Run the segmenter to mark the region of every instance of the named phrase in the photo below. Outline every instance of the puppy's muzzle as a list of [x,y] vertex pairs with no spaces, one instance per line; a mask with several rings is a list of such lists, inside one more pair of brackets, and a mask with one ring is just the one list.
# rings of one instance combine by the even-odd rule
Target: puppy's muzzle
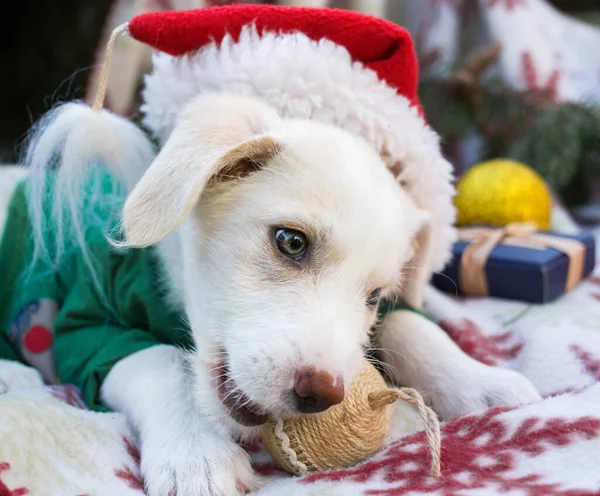
[[317,413],[322,412],[337,404],[341,403],[344,397],[344,384],[341,378],[336,379],[329,373],[321,370],[319,371],[313,368],[307,367],[298,370],[295,375],[294,382],[293,396],[298,410],[303,413]]

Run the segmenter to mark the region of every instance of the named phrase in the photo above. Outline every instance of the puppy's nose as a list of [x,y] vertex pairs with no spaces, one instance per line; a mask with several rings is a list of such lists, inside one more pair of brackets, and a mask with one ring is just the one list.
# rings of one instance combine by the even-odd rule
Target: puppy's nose
[[306,367],[298,370],[295,375],[294,389],[294,393],[297,409],[303,413],[316,413],[325,411],[332,406],[341,403],[344,397],[344,388],[343,381],[339,379],[336,381],[332,375],[324,371],[318,371],[313,368]]

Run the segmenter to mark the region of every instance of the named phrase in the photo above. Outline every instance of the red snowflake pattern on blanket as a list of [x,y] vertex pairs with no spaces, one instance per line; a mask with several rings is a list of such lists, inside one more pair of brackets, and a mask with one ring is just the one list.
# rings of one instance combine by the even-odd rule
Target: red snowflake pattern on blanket
[[7,486],[2,480],[1,473],[10,470],[10,464],[6,462],[2,462],[0,465],[0,496],[25,496],[29,494],[29,491],[23,487],[11,490]]
[[[591,275],[586,281],[597,288],[600,287],[600,275]],[[590,296],[596,300],[600,301],[600,292],[596,291],[590,293]]]
[[278,466],[266,452],[262,444],[258,441],[243,443],[242,447],[249,453],[252,454],[259,459],[254,458],[252,465],[254,470],[258,473],[264,476],[268,476],[273,474],[282,472]]
[[558,69],[554,69],[545,83],[541,81],[532,55],[530,52],[526,52],[521,55],[521,67],[526,85],[528,90],[546,94],[549,99],[556,101],[560,73]]
[[455,321],[443,320],[439,322],[440,327],[445,330],[454,342],[466,353],[477,360],[488,365],[498,365],[501,361],[512,360],[518,355],[523,346],[522,342],[514,342],[514,334],[510,331],[495,335],[485,335],[483,331],[475,323],[468,319],[460,319]]
[[138,490],[143,493],[144,489],[144,482],[137,469],[140,463],[140,455],[139,451],[132,441],[125,437],[123,437],[123,442],[126,449],[133,462],[133,467],[130,465],[125,465],[119,469],[115,469],[115,475],[125,482],[131,489]]
[[586,373],[593,377],[596,382],[600,381],[600,359],[596,358],[589,352],[585,350],[579,345],[572,345],[570,348],[581,362],[583,366]]
[[[600,275],[596,274],[595,275],[591,275],[587,280],[587,282],[600,287]],[[597,266],[596,266],[597,268],[599,267]]]
[[511,427],[510,422],[500,417],[511,408],[493,408],[481,414],[453,419],[444,424],[442,430],[442,477],[436,479],[429,475],[430,455],[424,432],[407,437],[394,443],[379,456],[354,468],[333,471],[308,476],[304,479],[305,483],[342,480],[360,483],[373,480],[382,480],[390,487],[370,490],[364,494],[377,495],[398,495],[413,492],[433,492],[447,496],[458,496],[466,489],[486,489],[494,494],[518,490],[521,494],[538,495],[548,495],[591,496],[596,493],[583,490],[568,490],[557,483],[544,482],[542,474],[531,473],[525,476],[513,475],[522,457],[536,457],[552,449],[558,449],[580,440],[600,437],[600,418],[582,417],[574,419],[556,418],[543,419],[532,417],[522,420],[518,426]]

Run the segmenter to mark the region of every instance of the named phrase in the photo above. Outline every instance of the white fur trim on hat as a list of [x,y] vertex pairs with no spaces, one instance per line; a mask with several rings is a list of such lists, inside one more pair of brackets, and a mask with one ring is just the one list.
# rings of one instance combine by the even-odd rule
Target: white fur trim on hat
[[409,101],[378,78],[375,72],[352,60],[345,48],[325,39],[317,42],[300,33],[282,35],[270,32],[259,35],[252,26],[243,29],[238,41],[227,35],[220,44],[212,43],[193,53],[177,58],[160,52],[154,56],[154,70],[146,79],[143,110],[145,117],[144,122],[162,142],[167,138],[181,109],[193,97],[201,93],[220,91],[261,98],[271,105],[283,116],[294,118],[308,118],[335,125],[364,138],[374,146],[402,185],[420,207],[432,213],[434,228],[432,270],[441,270],[449,257],[451,245],[455,238],[452,175],[452,166],[442,157],[437,134],[429,128]]

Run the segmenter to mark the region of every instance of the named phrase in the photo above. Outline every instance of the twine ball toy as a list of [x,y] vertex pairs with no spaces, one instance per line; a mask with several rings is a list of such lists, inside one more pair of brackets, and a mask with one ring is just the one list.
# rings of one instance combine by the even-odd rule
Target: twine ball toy
[[462,226],[480,224],[502,226],[515,222],[534,223],[539,229],[546,230],[550,228],[552,203],[552,198],[549,188],[541,176],[527,165],[507,159],[494,159],[479,164],[469,169],[457,184],[455,202],[457,209],[457,225]]
[[342,403],[332,407],[322,414],[305,415],[292,420],[273,420],[268,422],[263,429],[261,438],[266,449],[281,468],[289,473],[300,475],[352,466],[371,456],[381,449],[391,429],[392,413],[392,405],[398,400],[407,401],[416,408],[423,420],[431,455],[431,476],[440,477],[440,462],[441,440],[439,421],[433,411],[427,407],[418,392],[409,388],[389,388],[380,373],[367,360],[349,388]]

